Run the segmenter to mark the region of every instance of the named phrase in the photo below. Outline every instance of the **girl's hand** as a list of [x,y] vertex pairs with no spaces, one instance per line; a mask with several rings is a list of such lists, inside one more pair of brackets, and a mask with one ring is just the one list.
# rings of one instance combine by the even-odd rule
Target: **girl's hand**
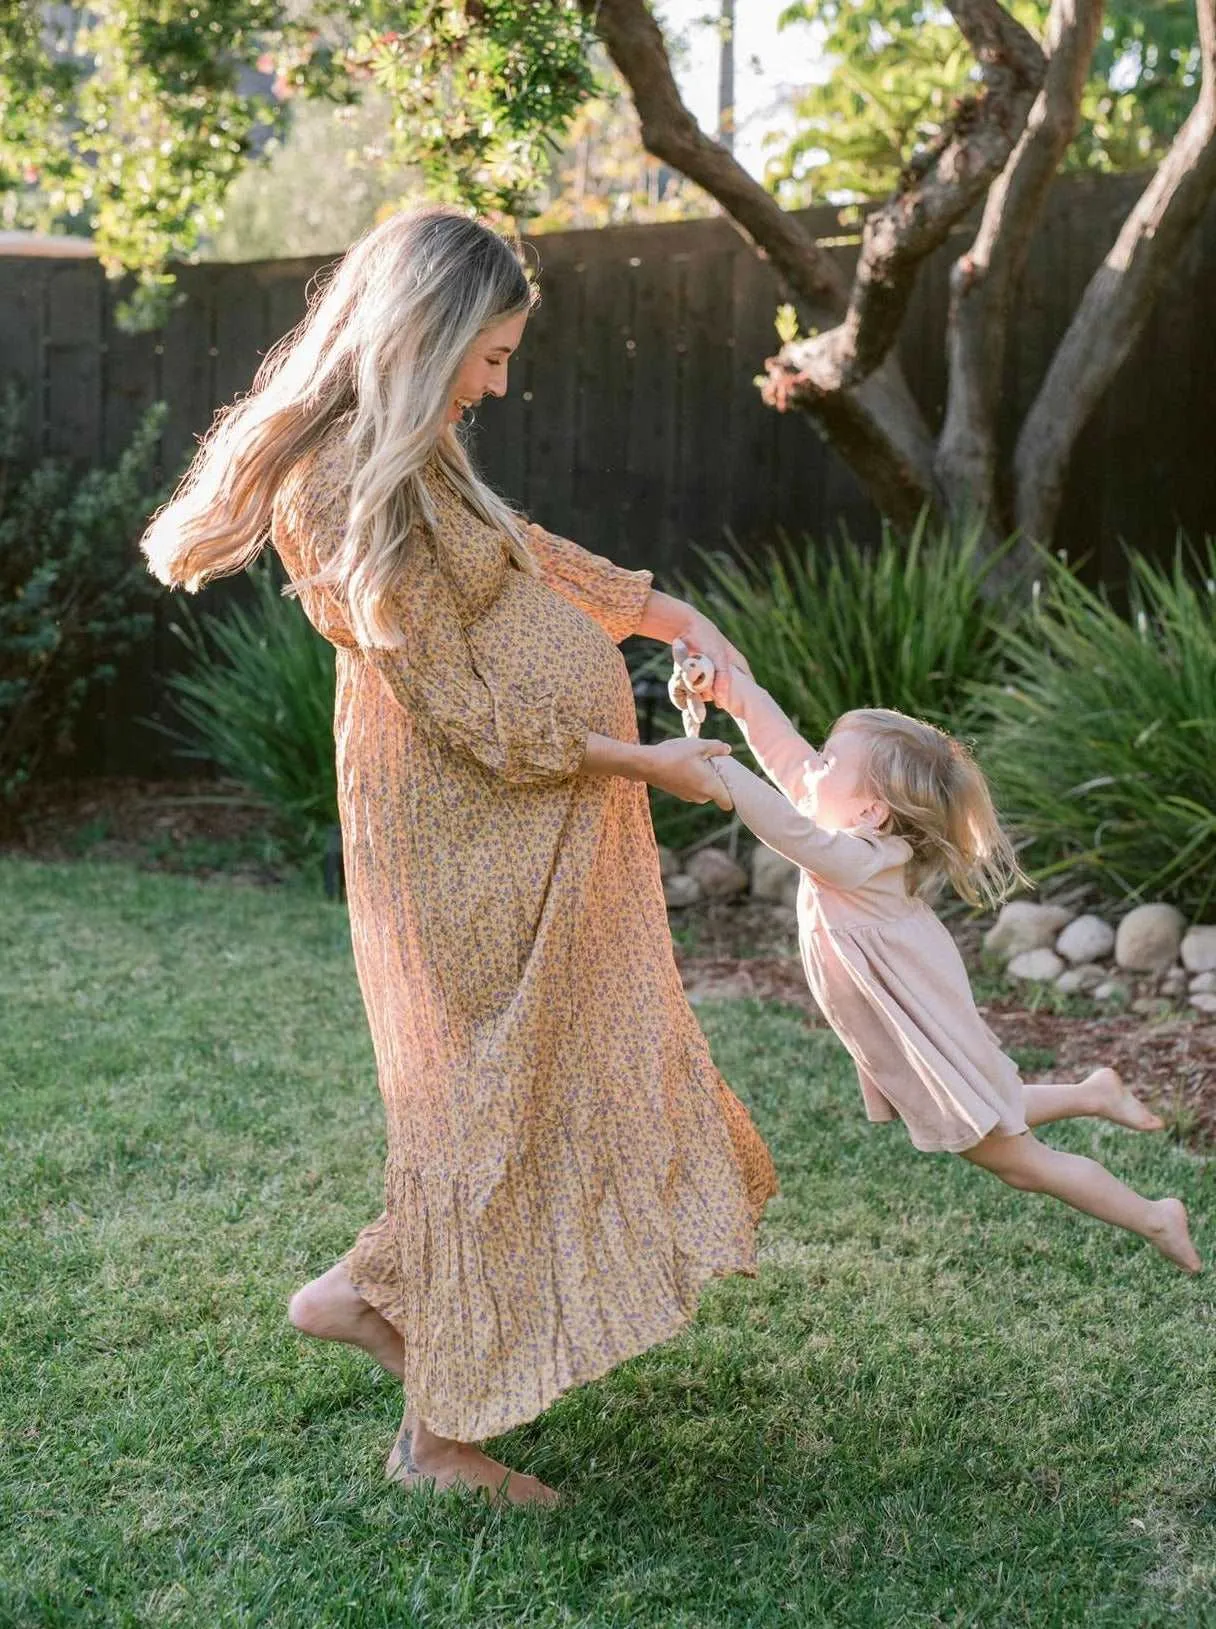
[[700,804],[713,802],[726,813],[733,809],[733,802],[723,782],[712,767],[711,759],[730,755],[730,746],[724,741],[694,739],[674,739],[640,749],[642,775],[647,783],[691,803]]
[[745,657],[725,637],[709,619],[698,612],[690,610],[688,626],[679,636],[691,654],[704,656],[712,663],[715,676],[711,699],[720,706],[729,692],[730,670],[733,665],[751,678],[751,669]]

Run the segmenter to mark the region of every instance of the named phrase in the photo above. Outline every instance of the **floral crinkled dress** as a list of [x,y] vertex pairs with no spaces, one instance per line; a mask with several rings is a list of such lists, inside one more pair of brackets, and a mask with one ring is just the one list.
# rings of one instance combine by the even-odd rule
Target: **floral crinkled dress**
[[[400,650],[359,649],[334,593],[306,587],[299,596],[312,622],[338,648],[335,722],[341,819],[353,943],[387,1117],[386,1212],[358,1236],[347,1260],[355,1286],[404,1336],[406,1393],[426,1424],[447,1437],[478,1442],[540,1414],[557,1395],[671,1336],[694,1315],[700,1288],[711,1275],[755,1271],[754,1225],[776,1185],[770,1158],[746,1112],[721,1079],[685,998],[674,962],[645,787],[619,778],[578,775],[587,732],[637,739],[631,683],[616,643],[636,629],[651,584],[648,572],[628,572],[534,526],[527,530],[539,577],[511,564],[500,535],[465,505],[434,458],[424,475],[439,518],[434,534],[419,533],[393,600],[406,638]],[[344,441],[336,435],[292,471],[276,502],[272,541],[292,578],[309,576],[342,540],[351,469]]]

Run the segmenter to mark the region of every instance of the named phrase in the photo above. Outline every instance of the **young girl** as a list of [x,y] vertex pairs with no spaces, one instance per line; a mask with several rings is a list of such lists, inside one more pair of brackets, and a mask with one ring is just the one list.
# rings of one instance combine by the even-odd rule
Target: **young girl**
[[1028,1128],[1086,1114],[1145,1132],[1163,1124],[1105,1067],[1078,1084],[1024,1084],[975,1007],[962,959],[950,935],[921,896],[947,879],[971,903],[995,903],[1021,878],[1010,844],[1000,829],[984,777],[963,746],[941,730],[897,712],[873,708],[847,713],[836,722],[821,754],[802,739],[770,696],[736,667],[718,675],[678,647],[672,694],[691,734],[697,729],[696,698],[712,699],[738,722],[750,748],[783,797],[729,757],[713,761],[739,816],[761,841],[802,868],[797,912],[805,971],[819,1007],[857,1064],[867,1115],[875,1122],[900,1117],[917,1149],[959,1153],[1016,1188],[1052,1194],[1080,1210],[1139,1234],[1187,1273],[1202,1268],[1179,1199],[1143,1199],[1092,1159],[1047,1148]]

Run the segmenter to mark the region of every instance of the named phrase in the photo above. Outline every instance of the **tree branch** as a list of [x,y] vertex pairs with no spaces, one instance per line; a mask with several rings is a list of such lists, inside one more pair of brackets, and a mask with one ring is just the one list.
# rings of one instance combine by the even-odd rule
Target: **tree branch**
[[1077,128],[1081,98],[1101,25],[1104,0],[1054,0],[1046,28],[1047,71],[1023,132],[1005,168],[990,189],[973,248],[954,263],[950,280],[950,308],[946,335],[949,381],[947,409],[936,460],[936,476],[952,511],[990,511],[993,497],[996,461],[996,410],[1014,288],[1023,268],[1032,233],[1056,173]]
[[766,257],[794,295],[810,307],[816,320],[837,321],[847,306],[847,283],[837,263],[720,144],[704,134],[680,97],[661,30],[643,0],[580,0],[609,53],[628,85],[640,119],[645,149],[699,185],[721,205],[743,236]]
[[[599,36],[628,85],[640,119],[645,150],[680,171],[716,199],[739,231],[769,262],[811,320],[826,326],[838,324],[848,307],[848,283],[839,265],[723,148],[702,132],[680,98],[661,33],[644,0],[581,0]],[[931,434],[893,357],[857,390],[793,404],[808,412],[888,515],[900,522],[910,521],[932,494],[933,450]],[[765,398],[772,405],[784,405],[766,388]],[[990,8],[996,0],[979,0]]]
[[795,406],[805,394],[819,398],[860,383],[889,353],[902,324],[921,262],[947,237],[950,227],[978,201],[1005,163],[1024,125],[1044,74],[1044,58],[1035,40],[994,0],[951,0],[950,8],[979,62],[985,83],[979,94],[961,99],[936,151],[910,168],[896,194],[867,218],[850,304],[842,322],[831,331],[785,346],[778,365],[787,375],[783,394]]
[[1157,171],[1126,220],[1113,247],[1091,279],[1020,433],[1015,455],[1016,523],[1027,538],[1049,541],[1061,502],[1069,458],[1076,440],[1100,398],[1142,333],[1157,295],[1216,190],[1216,0],[1197,0],[1202,81],[1197,102]]

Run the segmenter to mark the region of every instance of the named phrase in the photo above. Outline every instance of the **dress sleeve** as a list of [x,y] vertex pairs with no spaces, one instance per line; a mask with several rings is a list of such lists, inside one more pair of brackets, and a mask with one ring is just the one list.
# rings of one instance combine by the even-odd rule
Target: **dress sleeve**
[[615,643],[619,643],[637,630],[651,589],[653,573],[645,570],[628,570],[532,523],[526,529],[526,541],[544,580],[549,586],[594,619]]
[[738,818],[768,847],[781,854],[822,883],[844,891],[855,891],[879,872],[897,862],[890,839],[853,832],[830,831],[797,811],[787,799],[739,764],[726,757],[710,760],[731,795]]
[[748,746],[766,774],[794,805],[800,804],[808,795],[807,772],[822,764],[821,756],[812,745],[802,738],[779,706],[767,692],[737,667],[732,666],[729,673],[728,690],[721,704],[740,727]]
[[504,780],[516,784],[554,785],[577,774],[585,755],[589,723],[577,699],[564,693],[561,674],[538,669],[530,649],[517,649],[485,616],[470,621],[461,614],[452,586],[434,556],[430,540],[420,536],[413,557],[393,591],[392,610],[404,636],[402,646],[389,649],[364,647],[363,655],[424,732]]

